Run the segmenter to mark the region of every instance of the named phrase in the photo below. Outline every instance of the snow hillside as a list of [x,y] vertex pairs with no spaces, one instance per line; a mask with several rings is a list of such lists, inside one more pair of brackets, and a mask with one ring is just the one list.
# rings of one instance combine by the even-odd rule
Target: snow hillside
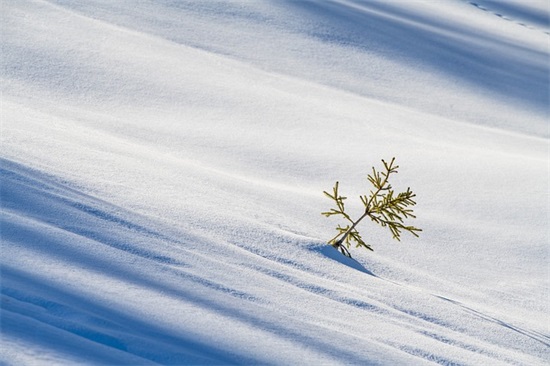
[[[279,365],[546,365],[550,357],[549,176],[550,8],[545,0],[292,1],[276,0],[220,1],[1,0],[1,250],[0,365],[274,364]],[[320,216],[332,203],[321,194],[339,180],[350,210],[360,215],[359,194],[367,193],[369,169],[394,156],[401,167],[393,185],[398,189],[412,188],[417,194],[414,225],[424,229],[419,239],[406,235],[400,243],[367,221],[360,230],[376,252],[352,250],[354,260],[346,259],[326,244],[339,221]]]

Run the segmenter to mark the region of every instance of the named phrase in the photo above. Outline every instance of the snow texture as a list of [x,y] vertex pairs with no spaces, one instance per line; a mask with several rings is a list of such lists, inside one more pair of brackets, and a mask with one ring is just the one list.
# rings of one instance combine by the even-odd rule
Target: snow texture
[[[275,0],[221,1],[1,0],[1,309],[0,365],[272,364],[277,365],[545,365],[550,358],[549,299],[549,4],[544,0],[293,1]],[[351,212],[361,214],[359,195],[367,192],[369,168],[395,156],[401,168],[393,185],[398,189],[412,188],[417,194],[416,225],[424,230],[419,239],[407,235],[400,244],[372,223],[362,223],[360,230],[376,252],[352,250],[355,259],[347,259],[326,244],[338,221],[320,216],[332,203],[321,194],[338,180]]]

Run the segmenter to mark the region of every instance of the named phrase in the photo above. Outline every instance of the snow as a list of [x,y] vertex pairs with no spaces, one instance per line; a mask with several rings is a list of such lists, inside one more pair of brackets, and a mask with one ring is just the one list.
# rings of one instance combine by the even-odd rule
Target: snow
[[[94,364],[346,364],[545,365],[550,358],[549,273],[549,6],[544,0],[408,1],[130,1],[4,0],[1,4],[1,254],[0,363],[9,365]],[[366,193],[370,168],[395,155],[400,168],[393,187],[417,192],[416,226],[424,229],[419,239],[406,235],[399,244],[390,234],[366,222],[358,229],[376,251],[352,250],[353,259],[346,258],[324,243],[333,236],[337,220],[320,215],[332,204],[322,193],[338,181],[352,213],[361,214],[359,195]]]

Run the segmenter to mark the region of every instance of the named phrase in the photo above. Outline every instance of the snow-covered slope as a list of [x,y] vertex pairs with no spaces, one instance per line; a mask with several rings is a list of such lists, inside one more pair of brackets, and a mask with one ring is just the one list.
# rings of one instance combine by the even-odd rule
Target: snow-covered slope
[[[1,363],[6,364],[364,364],[545,364],[550,357],[549,286],[549,11],[546,1],[356,1],[133,1],[3,0],[1,4],[1,205]],[[361,230],[376,252],[353,251],[355,261],[346,259],[325,243],[338,222],[319,215],[331,205],[322,194],[338,179],[353,211],[360,214],[359,194],[365,193],[370,167],[395,155],[401,167],[395,188],[411,187],[418,194],[415,225],[424,229],[420,238],[407,237],[399,244],[368,222]]]

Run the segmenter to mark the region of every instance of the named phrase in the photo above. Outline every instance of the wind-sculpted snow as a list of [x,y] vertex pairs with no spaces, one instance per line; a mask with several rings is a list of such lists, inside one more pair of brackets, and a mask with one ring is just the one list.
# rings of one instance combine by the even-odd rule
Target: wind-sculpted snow
[[[301,357],[326,363],[339,362],[352,363],[421,362],[406,358],[406,354],[446,363],[465,362],[513,361],[519,356],[508,348],[518,348],[543,358],[549,344],[548,337],[468,307],[462,303],[379,278],[353,263],[349,269],[321,256],[324,252],[331,258],[344,261],[333,249],[290,234],[271,233],[270,237],[278,239],[265,248],[256,241],[239,246],[190,237],[182,233],[167,235],[155,230],[155,222],[79,192],[55,178],[4,159],[2,163],[3,190],[2,234],[4,259],[11,259],[2,263],[2,326],[4,362],[78,362],[144,364],[148,361],[182,364],[193,363],[277,363]],[[268,352],[274,345],[286,348],[288,356]],[[526,363],[537,362],[525,354],[521,359]],[[297,255],[284,255],[290,245]]]
[[[185,45],[244,61],[268,71],[290,75],[382,100],[417,108],[446,117],[548,137],[547,125],[549,92],[548,57],[548,7],[544,1],[510,2],[429,1],[419,2],[342,0],[334,1],[276,1],[270,2],[180,1],[145,2],[130,8],[123,2],[79,2],[55,0],[71,13],[103,21]],[[516,123],[529,117],[529,123]],[[511,14],[504,19],[501,13]]]
[[[550,358],[548,243],[548,74],[548,8],[544,1],[186,1],[6,1],[2,2],[1,113],[1,325],[0,364],[297,364],[318,365],[349,364],[542,365]],[[321,194],[338,180],[350,211],[361,212],[359,194],[367,193],[369,169],[394,156],[401,167],[394,188],[410,187],[418,194],[415,225],[423,229],[420,238],[404,237],[400,244],[369,222],[359,228],[376,252],[352,251],[354,259],[345,258],[326,244],[338,223],[319,214],[331,205]]]

